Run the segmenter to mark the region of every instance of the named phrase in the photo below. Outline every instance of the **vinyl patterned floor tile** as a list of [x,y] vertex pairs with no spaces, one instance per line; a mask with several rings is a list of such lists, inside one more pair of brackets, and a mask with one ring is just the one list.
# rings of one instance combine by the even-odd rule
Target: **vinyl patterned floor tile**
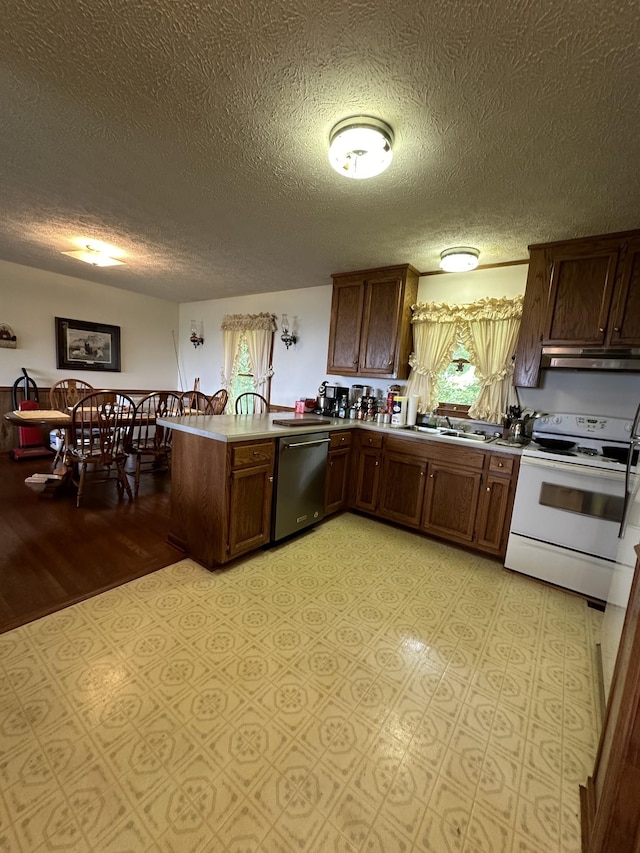
[[592,770],[601,722],[595,649],[601,617],[578,598],[503,571],[497,562],[347,513],[292,540],[221,571],[207,572],[189,559],[0,636],[0,853],[60,850],[107,853],[212,853],[579,853],[579,786]]

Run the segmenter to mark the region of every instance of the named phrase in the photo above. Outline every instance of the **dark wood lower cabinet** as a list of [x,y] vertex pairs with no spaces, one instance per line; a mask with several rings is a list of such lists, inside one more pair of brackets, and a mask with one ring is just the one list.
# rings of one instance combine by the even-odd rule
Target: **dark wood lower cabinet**
[[348,503],[349,467],[351,451],[349,447],[329,451],[328,456],[325,495],[325,516],[346,508]]
[[273,464],[267,464],[260,466],[232,470],[230,475],[228,555],[229,559],[270,542],[270,533],[273,479]]
[[490,454],[480,490],[475,538],[476,545],[479,549],[498,556],[505,555],[511,519],[517,477],[520,461],[518,456],[509,456],[502,454]]
[[458,541],[471,542],[474,537],[480,485],[482,475],[480,471],[471,471],[453,468],[450,464],[436,462],[430,464],[427,482],[427,492],[422,526],[426,531]]
[[377,514],[382,517],[413,527],[418,527],[421,522],[427,464],[425,460],[392,452],[384,453]]
[[269,542],[275,446],[273,440],[250,441],[231,444],[175,430],[173,440],[171,514],[170,541],[186,550],[196,560],[208,568],[213,568]]
[[329,434],[330,441],[327,464],[325,491],[325,516],[347,508],[349,501],[350,468],[352,435],[352,430],[338,430]]
[[354,508],[375,513],[377,508],[382,454],[383,437],[380,433],[357,431],[355,436],[353,466],[354,471],[351,498],[351,504]]
[[384,435],[357,430],[354,440],[352,507],[456,543],[465,544],[495,556],[504,556],[507,541],[519,462],[516,455],[449,444],[430,442],[404,435]]

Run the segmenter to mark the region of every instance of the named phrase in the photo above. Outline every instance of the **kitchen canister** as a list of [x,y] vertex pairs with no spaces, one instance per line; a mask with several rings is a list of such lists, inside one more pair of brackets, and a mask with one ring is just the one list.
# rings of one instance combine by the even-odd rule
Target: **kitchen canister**
[[395,395],[392,403],[391,422],[391,426],[403,426],[406,424],[407,412],[407,402],[408,398],[405,396]]
[[419,399],[419,395],[410,395],[407,399],[407,411],[406,424],[410,426],[415,425],[417,418],[417,410]]

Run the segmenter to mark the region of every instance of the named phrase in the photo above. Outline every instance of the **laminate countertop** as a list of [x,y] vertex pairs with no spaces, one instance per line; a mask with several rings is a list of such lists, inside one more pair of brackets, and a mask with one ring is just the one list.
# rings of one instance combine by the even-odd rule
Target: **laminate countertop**
[[[522,451],[522,445],[497,444],[495,439],[481,441],[416,431],[411,428],[400,427],[357,420],[334,418],[320,418],[316,415],[305,415],[283,412],[258,415],[205,415],[159,418],[156,423],[186,433],[218,441],[230,443],[250,440],[267,439],[293,435],[302,435],[315,432],[359,429],[397,436],[408,439],[460,445],[478,449],[489,448],[497,452],[520,455]],[[278,425],[275,421],[291,421],[289,425]]]

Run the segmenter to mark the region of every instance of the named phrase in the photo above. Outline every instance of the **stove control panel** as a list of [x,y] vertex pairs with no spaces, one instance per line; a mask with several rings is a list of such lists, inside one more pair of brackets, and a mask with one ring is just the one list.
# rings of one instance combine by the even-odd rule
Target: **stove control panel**
[[576,414],[549,414],[536,418],[534,425],[533,435],[543,435],[573,437],[592,437],[597,438],[601,441],[629,441],[630,422],[626,419],[620,418],[612,418],[598,415]]

